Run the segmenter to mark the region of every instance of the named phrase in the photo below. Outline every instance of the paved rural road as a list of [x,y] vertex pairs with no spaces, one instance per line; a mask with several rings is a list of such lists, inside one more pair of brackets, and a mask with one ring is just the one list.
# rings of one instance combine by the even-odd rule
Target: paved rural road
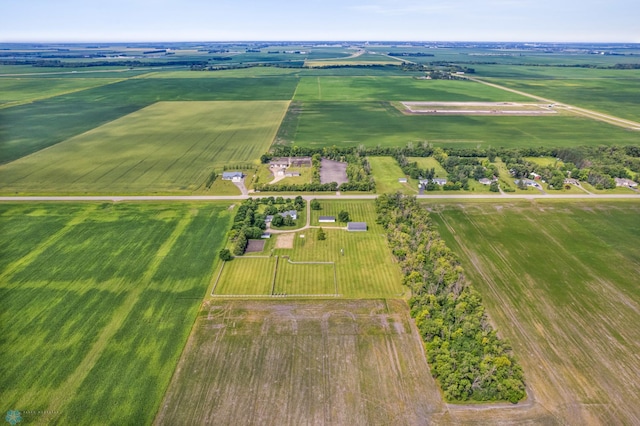
[[[212,201],[221,200],[234,201],[248,199],[249,195],[227,196],[185,195],[153,196],[100,195],[100,196],[0,196],[0,202],[14,202],[18,201],[31,202],[83,202],[100,201],[119,202],[142,201]],[[575,200],[577,199],[588,200],[631,199],[640,200],[640,193],[632,193],[628,194],[526,194],[511,194],[507,195],[495,194],[470,195],[466,194],[426,195],[417,195],[417,199],[426,200],[457,199],[474,200],[483,200],[488,199],[506,201],[506,200],[527,199],[540,199]],[[342,199],[346,200],[375,199],[379,195],[373,194],[364,195],[303,195],[304,199],[308,201],[314,199]],[[252,194],[252,198],[262,198],[274,195],[258,195]],[[282,194],[290,197],[296,194]]]
[[596,120],[605,122],[632,130],[640,130],[640,123],[610,115],[574,106],[528,93],[518,90],[509,88],[498,84],[492,83],[479,79],[467,76],[464,77],[469,80],[514,93],[541,101],[546,103],[553,104],[555,109],[560,109]]

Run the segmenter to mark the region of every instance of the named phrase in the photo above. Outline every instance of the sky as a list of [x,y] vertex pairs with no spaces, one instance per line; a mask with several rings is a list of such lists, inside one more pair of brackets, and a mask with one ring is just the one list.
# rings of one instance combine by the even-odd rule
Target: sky
[[548,42],[640,42],[640,0],[324,0],[178,0],[0,0],[0,42],[86,42],[179,41],[335,41],[515,41]]

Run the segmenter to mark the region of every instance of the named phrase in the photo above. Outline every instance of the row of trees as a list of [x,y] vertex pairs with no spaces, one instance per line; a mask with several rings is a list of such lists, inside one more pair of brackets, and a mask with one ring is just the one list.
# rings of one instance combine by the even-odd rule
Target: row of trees
[[[611,188],[615,186],[614,177],[640,180],[640,147],[634,145],[626,146],[597,146],[573,147],[553,149],[546,147],[500,148],[444,148],[434,147],[426,141],[417,143],[410,142],[405,147],[365,147],[361,145],[354,147],[333,147],[316,148],[281,145],[274,147],[274,155],[283,156],[311,156],[315,154],[328,158],[342,160],[353,154],[362,159],[368,156],[391,156],[395,158],[405,174],[415,179],[421,177],[428,180],[433,177],[433,169],[421,169],[416,162],[410,162],[406,157],[423,157],[434,156],[448,172],[448,179],[453,185],[457,184],[464,189],[466,180],[497,175],[499,170],[492,164],[499,156],[513,173],[514,178],[527,178],[533,173],[538,174],[555,189],[562,189],[565,178],[570,177],[591,183],[598,188]],[[543,166],[527,161],[525,157],[556,157],[564,162],[563,166],[549,165]],[[303,190],[324,190],[307,188]]]
[[504,340],[500,340],[488,322],[480,296],[465,280],[464,272],[455,255],[446,245],[434,228],[427,211],[417,203],[416,198],[397,194],[381,195],[376,201],[377,221],[385,228],[389,245],[403,271],[403,284],[411,288],[412,296],[410,300],[411,313],[422,336],[433,375],[439,382],[445,397],[448,401],[509,401],[515,404],[526,396],[522,369],[513,357],[509,346]]

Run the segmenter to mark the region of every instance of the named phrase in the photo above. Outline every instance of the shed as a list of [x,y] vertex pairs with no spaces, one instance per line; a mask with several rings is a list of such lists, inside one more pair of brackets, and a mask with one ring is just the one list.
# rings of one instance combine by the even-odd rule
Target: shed
[[319,216],[319,217],[318,221],[321,223],[333,223],[336,221],[336,217],[334,216]]
[[492,180],[487,178],[482,178],[478,180],[478,182],[484,185],[490,185],[492,182]]
[[366,222],[348,222],[347,225],[347,230],[351,232],[366,232],[367,230],[367,226]]
[[408,182],[407,178],[398,178],[398,182],[401,183],[406,183]]
[[434,178],[433,177],[432,182],[439,185],[445,185],[447,183],[447,179],[445,178]]

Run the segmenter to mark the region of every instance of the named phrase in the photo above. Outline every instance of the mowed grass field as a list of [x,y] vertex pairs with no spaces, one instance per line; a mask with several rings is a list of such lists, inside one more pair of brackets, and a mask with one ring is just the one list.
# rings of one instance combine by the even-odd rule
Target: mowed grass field
[[287,101],[207,102],[160,102],[40,152],[0,167],[0,179],[5,193],[52,193],[56,192],[75,193],[171,192],[203,190],[208,177],[214,171],[221,173],[225,165],[256,161],[269,147],[287,107]]
[[410,178],[407,178],[407,183],[400,183],[397,179],[406,177],[402,170],[395,159],[391,157],[367,157],[371,167],[371,173],[375,180],[376,184],[376,193],[380,194],[384,193],[401,192],[407,194],[417,194],[417,183]]
[[214,423],[218,425],[259,424],[295,425],[304,424],[425,424],[440,416],[443,406],[439,393],[427,366],[420,341],[409,316],[406,302],[396,300],[347,300],[293,301],[280,299],[271,301],[209,301],[204,305],[154,423],[158,425]]
[[3,305],[0,315],[0,397],[4,410],[21,410],[24,423],[57,424],[149,424],[155,415],[190,331],[208,285],[232,217],[226,204],[186,204],[166,205],[144,204],[1,204],[0,215],[3,237],[0,243],[0,295]]
[[[631,202],[529,202],[429,205],[443,237],[459,256],[469,279],[482,295],[488,313],[502,335],[509,339],[522,366],[536,406],[544,407],[560,424],[639,424],[640,409],[636,402],[640,391],[638,376],[640,369],[640,328],[638,321],[640,314],[640,246],[640,203]],[[512,421],[519,419],[515,412]]]
[[[216,297],[244,295],[271,297],[275,274],[274,294],[291,296],[312,295],[336,295],[335,285],[337,280],[337,295],[346,298],[404,297],[406,290],[401,284],[400,270],[393,260],[381,227],[375,223],[375,207],[373,201],[343,201],[321,200],[322,210],[312,211],[311,226],[319,226],[318,215],[337,215],[343,209],[349,212],[352,221],[366,221],[369,228],[367,232],[347,232],[345,223],[321,224],[327,238],[322,241],[317,240],[318,229],[314,228],[293,232],[293,248],[276,248],[263,254],[271,257],[246,256],[225,263],[222,273],[212,294]],[[271,239],[276,240],[284,236],[273,234]],[[278,256],[276,273],[274,256]]]

